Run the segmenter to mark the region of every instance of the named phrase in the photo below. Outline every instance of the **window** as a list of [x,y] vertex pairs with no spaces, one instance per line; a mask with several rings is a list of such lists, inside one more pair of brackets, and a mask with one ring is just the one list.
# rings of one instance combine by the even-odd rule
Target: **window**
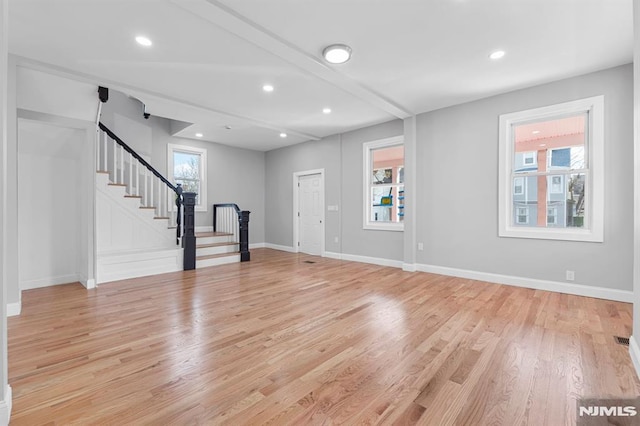
[[519,224],[527,224],[529,221],[529,209],[526,207],[517,207],[516,212],[516,223]]
[[524,178],[519,177],[521,178],[515,178],[514,181],[514,195],[523,195],[525,191],[524,190]]
[[184,192],[194,192],[198,194],[196,198],[196,211],[207,211],[207,161],[206,150],[198,148],[172,144],[168,144],[168,160],[169,180],[174,184],[181,184],[183,188]]
[[[599,96],[531,110],[500,115],[499,186],[499,236],[504,237],[531,238],[603,242],[604,134],[604,96]],[[525,200],[528,208],[527,222],[525,223],[522,204]],[[527,199],[523,200],[519,191],[524,192]]]
[[557,223],[557,207],[547,208],[547,225],[556,225]]
[[364,212],[363,229],[370,229],[402,231],[404,227],[404,148],[402,136],[365,143],[363,147],[364,169]]
[[527,152],[523,153],[523,164],[526,166],[531,165],[535,165],[536,161],[535,152]]

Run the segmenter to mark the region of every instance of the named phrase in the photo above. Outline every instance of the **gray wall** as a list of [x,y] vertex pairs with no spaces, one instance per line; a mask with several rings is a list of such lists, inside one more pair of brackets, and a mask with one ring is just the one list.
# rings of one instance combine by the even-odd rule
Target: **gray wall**
[[[634,244],[633,248],[634,258],[634,272],[633,323],[633,339],[636,345],[640,340],[640,233],[640,202],[640,92],[640,66],[634,66],[634,78],[633,99],[635,136],[634,143],[634,157],[636,165],[634,179],[635,216],[634,231]],[[633,5],[634,39],[634,62],[636,65],[640,64],[640,0],[634,0]],[[636,374],[640,375],[640,365],[638,365],[638,354],[632,357],[636,370]],[[633,344],[631,347],[632,352],[636,352],[636,348]]]
[[401,232],[363,230],[363,176],[362,143],[403,134],[403,122],[399,120],[393,121],[331,137],[270,151],[266,155],[266,209],[268,213],[266,220],[266,243],[293,247],[293,173],[317,169],[325,169],[325,206],[334,205],[339,206],[339,212],[325,211],[325,251],[398,260],[403,260],[403,236]]
[[[632,290],[632,243],[633,205],[632,186],[633,178],[632,65],[620,67],[509,93],[420,115],[417,119],[417,190],[419,194],[417,209],[417,242],[424,242],[424,251],[417,251],[417,263],[552,281],[565,281],[565,270],[575,270],[575,283],[624,290]],[[498,115],[589,97],[605,95],[605,243],[592,243],[506,238],[498,238]]]
[[118,114],[135,121],[140,125],[151,127],[152,145],[150,164],[162,174],[167,176],[167,144],[191,146],[207,150],[207,169],[208,177],[207,212],[196,212],[196,226],[212,226],[213,203],[236,203],[244,210],[251,210],[250,223],[250,243],[261,243],[265,241],[265,194],[264,190],[265,172],[265,153],[257,151],[235,148],[210,142],[173,137],[170,133],[170,120],[152,116],[147,120],[143,119],[141,103],[115,91],[110,91],[110,99],[103,107],[101,121],[118,135],[118,130],[115,124],[114,114]]

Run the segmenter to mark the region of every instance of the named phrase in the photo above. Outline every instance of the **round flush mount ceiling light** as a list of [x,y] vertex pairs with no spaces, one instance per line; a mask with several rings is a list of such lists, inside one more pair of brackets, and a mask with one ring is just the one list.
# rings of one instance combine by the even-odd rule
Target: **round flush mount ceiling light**
[[201,133],[196,133],[195,136],[199,138],[202,138],[203,136],[203,134]]
[[286,138],[287,136],[287,134],[283,132],[282,134],[281,132],[279,136],[282,138]]
[[269,84],[264,84],[262,88],[264,92],[272,92],[274,91],[274,87],[273,86]]
[[152,45],[152,41],[148,38],[144,36],[137,36],[135,39],[137,43],[143,46],[148,47]]
[[499,50],[492,52],[489,56],[490,59],[495,60],[499,59],[503,57],[504,57],[506,52],[502,50]]
[[322,112],[325,114],[330,114],[332,110],[331,109],[331,108],[326,107],[328,108],[323,108]]
[[334,44],[326,47],[323,51],[323,56],[328,63],[337,64],[341,64],[347,62],[350,58],[352,53],[352,49],[348,46],[344,44]]

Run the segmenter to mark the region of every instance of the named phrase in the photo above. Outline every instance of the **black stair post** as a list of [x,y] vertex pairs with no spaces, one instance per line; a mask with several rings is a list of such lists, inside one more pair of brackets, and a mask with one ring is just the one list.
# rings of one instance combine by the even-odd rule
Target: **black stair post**
[[241,260],[241,262],[250,261],[249,243],[249,219],[250,211],[241,211],[239,215],[239,245]]
[[183,192],[184,220],[184,234],[182,238],[183,252],[183,270],[191,270],[196,268],[196,248],[195,225],[195,215],[196,193],[188,192]]

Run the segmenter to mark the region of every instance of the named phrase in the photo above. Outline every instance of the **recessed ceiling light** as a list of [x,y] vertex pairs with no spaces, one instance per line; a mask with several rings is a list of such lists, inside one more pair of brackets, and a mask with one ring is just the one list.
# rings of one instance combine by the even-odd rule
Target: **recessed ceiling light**
[[322,112],[325,114],[330,114],[332,110],[329,108],[323,108]]
[[199,138],[203,137],[203,134],[201,133],[196,133],[195,136]]
[[264,92],[272,92],[274,91],[274,87],[273,86],[269,84],[265,84],[262,88]]
[[532,134],[538,134],[541,132],[539,130],[536,130],[532,131]]
[[495,60],[499,59],[505,56],[505,51],[499,50],[497,51],[495,51],[489,55],[489,58]]
[[135,39],[137,43],[143,46],[148,47],[152,45],[152,41],[148,38],[143,36],[137,36]]
[[280,137],[282,138],[286,138],[287,136],[287,134],[283,132],[284,133],[280,133]]
[[323,57],[329,62],[333,64],[341,64],[346,62],[351,58],[352,49],[348,46],[344,44],[335,44],[327,47],[323,50]]

